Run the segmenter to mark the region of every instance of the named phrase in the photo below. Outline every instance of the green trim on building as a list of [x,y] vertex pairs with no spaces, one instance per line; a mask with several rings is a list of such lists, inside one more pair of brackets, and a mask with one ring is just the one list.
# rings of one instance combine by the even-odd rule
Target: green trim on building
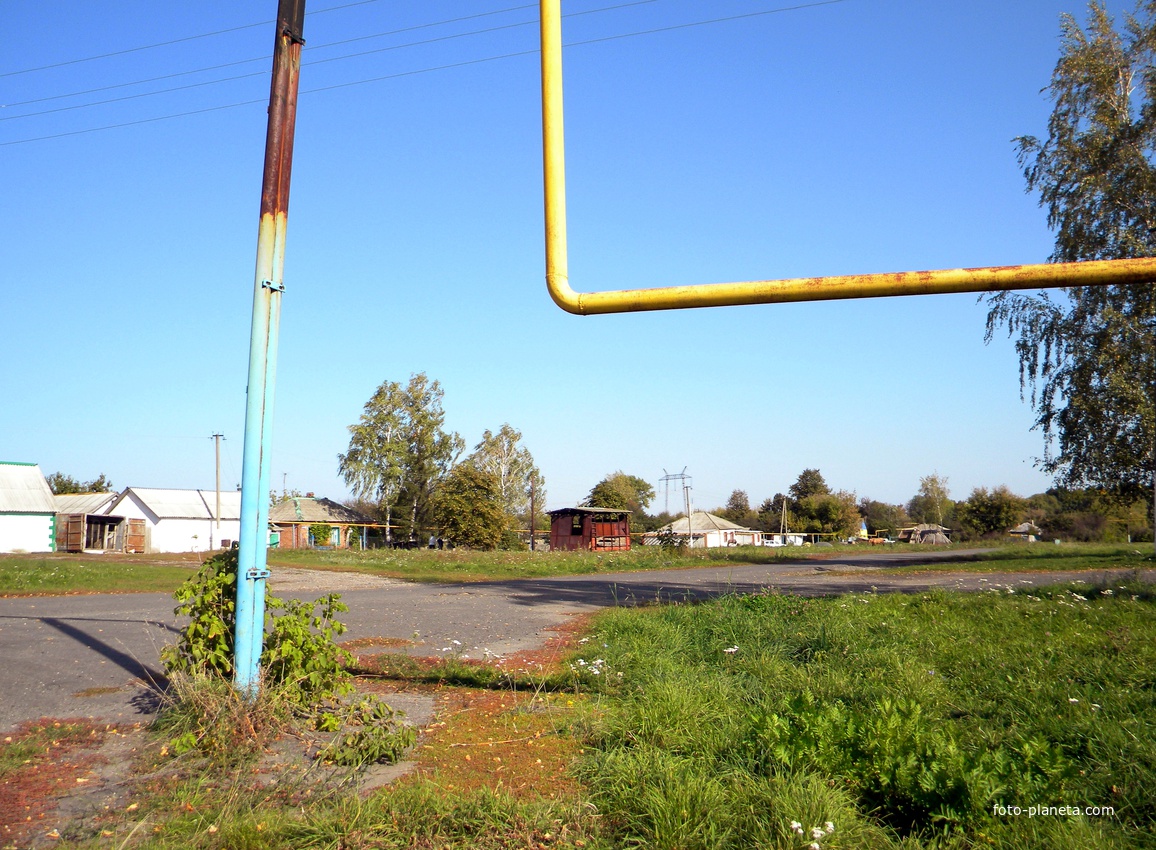
[[38,465],[38,464],[30,462],[0,461],[0,465],[5,465],[22,466],[33,467]]

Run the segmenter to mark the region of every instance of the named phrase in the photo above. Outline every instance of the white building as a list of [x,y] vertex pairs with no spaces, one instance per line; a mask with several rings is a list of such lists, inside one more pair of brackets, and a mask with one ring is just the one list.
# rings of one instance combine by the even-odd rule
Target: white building
[[33,463],[0,462],[0,552],[51,552],[55,550],[55,506],[52,493],[38,465]]
[[200,552],[223,548],[238,539],[240,531],[240,513],[241,493],[237,491],[221,491],[220,496],[221,509],[220,517],[216,517],[216,491],[144,488],[130,487],[120,494],[108,510],[109,514],[131,519],[138,518],[145,520],[145,551],[149,553],[166,552]]
[[763,546],[763,536],[761,532],[746,528],[723,518],[703,511],[692,511],[690,524],[685,516],[666,526],[658,532],[643,534],[644,545],[658,545],[660,533],[673,533],[676,537],[687,539],[689,527],[690,547],[695,548],[710,548],[732,546]]

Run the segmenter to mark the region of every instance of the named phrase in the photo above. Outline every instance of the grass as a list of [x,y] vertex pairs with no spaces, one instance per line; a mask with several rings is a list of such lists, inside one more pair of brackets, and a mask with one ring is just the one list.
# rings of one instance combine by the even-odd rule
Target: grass
[[[486,552],[407,550],[329,551],[301,550],[269,553],[269,565],[315,569],[359,572],[417,582],[473,582],[656,570],[733,566],[747,564],[787,563],[844,556],[883,555],[902,552],[945,551],[940,547],[927,548],[903,544],[888,547],[842,546],[813,549],[788,547],[774,549],[758,547],[685,551],[665,550],[655,547],[637,547],[628,552],[598,554],[585,552]],[[1015,544],[999,546],[988,544],[982,553],[966,555],[930,566],[898,569],[974,569],[982,571],[1101,569],[1139,566],[1152,559],[1147,547],[1138,556],[1139,546],[1130,544]],[[947,553],[966,547],[959,546],[946,548]]]
[[[928,592],[921,595],[854,594],[820,599],[775,595],[728,597],[705,604],[615,610],[599,614],[556,669],[525,672],[516,691],[502,689],[502,680],[443,665],[435,677],[421,665],[381,663],[378,669],[404,686],[434,688],[442,707],[415,754],[419,772],[371,796],[292,781],[254,783],[250,770],[165,772],[155,743],[132,810],[108,817],[97,832],[69,832],[64,846],[192,847],[301,848],[529,848],[562,847],[731,848],[948,850],[952,848],[1156,848],[1156,594],[1151,586],[1121,581],[1110,586],[1073,585],[1034,590],[995,586],[987,593]],[[483,685],[486,689],[431,684],[455,680]],[[1096,814],[1072,814],[1072,807],[1107,809]],[[1055,807],[1051,813],[1029,815],[1032,806]]]
[[1033,544],[1015,543],[991,548],[953,560],[896,569],[902,572],[947,571],[963,569],[974,572],[1061,571],[1150,568],[1154,561],[1152,543],[1126,544]]
[[0,554],[0,596],[54,595],[76,593],[172,592],[200,566],[201,557],[194,554],[149,556],[85,555],[62,554],[40,555]]
[[[921,547],[900,544],[888,547],[842,546],[815,549],[743,547],[685,552],[644,546],[622,553],[554,552],[550,553],[405,550],[327,550],[269,551],[269,566],[356,572],[417,582],[480,582],[640,571],[799,562],[816,559],[929,551]],[[173,592],[200,564],[203,556],[193,553],[152,555],[0,555],[0,596],[10,596],[108,592]],[[1133,568],[1152,565],[1149,544],[1047,544],[990,546],[978,554],[963,555],[928,565],[893,568],[905,572],[964,570],[980,572]],[[948,547],[949,553],[965,547]]]
[[588,552],[544,552],[512,551],[478,552],[462,550],[397,550],[381,549],[361,551],[340,550],[324,551],[309,550],[281,551],[270,550],[269,565],[361,572],[387,577],[419,582],[473,582],[696,567],[768,562],[786,558],[776,550],[752,547],[689,553],[662,549],[658,547],[637,547],[629,552],[592,553]]
[[[1156,606],[1150,585],[1093,589],[1078,586],[1027,591],[999,588],[985,594],[928,593],[918,597],[857,595],[812,600],[785,596],[733,597],[703,606],[612,612],[600,619],[597,634],[606,671],[600,681],[604,710],[587,734],[594,753],[582,766],[581,777],[618,843],[654,847],[807,847],[813,828],[834,824],[835,831],[813,839],[823,847],[1153,847],[1156,839]],[[1031,806],[1110,807],[1111,815],[1028,817]]]

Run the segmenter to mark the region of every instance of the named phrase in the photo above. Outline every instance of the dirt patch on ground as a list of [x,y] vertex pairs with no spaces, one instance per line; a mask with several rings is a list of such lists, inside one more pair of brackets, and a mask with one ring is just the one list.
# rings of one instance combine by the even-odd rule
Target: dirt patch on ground
[[124,728],[109,724],[96,725],[84,720],[59,719],[23,724],[16,732],[4,737],[0,751],[0,846],[4,849],[45,846],[58,842],[69,823],[84,813],[112,806],[113,790],[130,774],[134,746],[142,737],[139,724]]

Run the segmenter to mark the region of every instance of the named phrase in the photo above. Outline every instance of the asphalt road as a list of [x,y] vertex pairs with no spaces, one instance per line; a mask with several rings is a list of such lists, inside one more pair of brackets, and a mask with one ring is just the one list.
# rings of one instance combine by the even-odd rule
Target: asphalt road
[[[1103,571],[998,574],[956,572],[894,573],[894,568],[961,556],[959,551],[946,553],[865,554],[820,561],[462,584],[414,584],[356,574],[284,569],[274,570],[273,588],[279,595],[305,597],[338,590],[351,610],[342,617],[350,628],[344,638],[401,638],[415,641],[411,654],[437,655],[456,640],[465,654],[506,654],[542,646],[554,628],[574,615],[612,606],[703,599],[723,593],[759,592],[770,588],[807,595],[825,595],[852,591],[915,592],[934,587],[977,590],[1083,580],[1093,584],[1112,575]],[[161,594],[97,594],[79,596],[0,598],[0,731],[7,732],[23,721],[45,717],[82,717],[118,722],[144,719],[156,708],[156,692],[152,685],[163,680],[158,651],[176,638],[178,625],[171,596]],[[1156,580],[1156,573],[1149,569],[1146,580]]]

